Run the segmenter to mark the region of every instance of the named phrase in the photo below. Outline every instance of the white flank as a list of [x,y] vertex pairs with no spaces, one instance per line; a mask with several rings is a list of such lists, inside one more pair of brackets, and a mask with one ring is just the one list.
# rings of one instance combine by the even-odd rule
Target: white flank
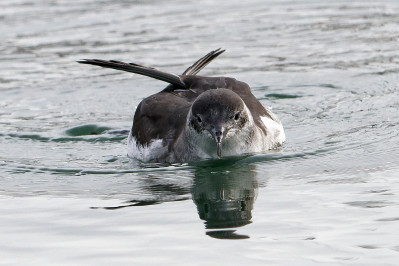
[[147,162],[149,161],[156,160],[160,158],[166,154],[168,152],[166,147],[163,145],[163,141],[160,139],[153,140],[150,144],[146,146],[136,145],[136,139],[131,135],[133,134],[129,134],[128,141],[128,156],[139,160]]
[[283,127],[279,120],[276,117],[272,115],[272,116],[275,120],[265,116],[261,117],[261,120],[265,126],[267,130],[268,136],[269,141],[272,143],[272,146],[281,145],[285,140],[286,139]]

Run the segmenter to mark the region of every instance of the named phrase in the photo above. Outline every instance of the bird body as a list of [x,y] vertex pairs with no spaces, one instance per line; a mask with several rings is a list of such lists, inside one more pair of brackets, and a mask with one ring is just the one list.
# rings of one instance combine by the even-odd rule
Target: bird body
[[257,100],[246,83],[227,77],[205,77],[195,75],[205,66],[224,51],[219,49],[209,53],[191,66],[181,75],[176,75],[145,67],[135,64],[129,64],[117,61],[108,61],[91,59],[78,62],[83,63],[97,65],[136,73],[148,76],[171,83],[164,90],[142,100],[136,110],[128,140],[128,156],[146,161],[167,162],[183,162],[211,158],[249,153],[261,153],[280,146],[285,140],[284,130],[279,120]]

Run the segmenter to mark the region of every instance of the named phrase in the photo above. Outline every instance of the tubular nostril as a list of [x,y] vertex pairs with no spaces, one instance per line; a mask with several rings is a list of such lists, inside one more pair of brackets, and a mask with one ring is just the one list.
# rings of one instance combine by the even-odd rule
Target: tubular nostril
[[223,138],[224,128],[220,126],[214,126],[212,130],[212,134],[215,139],[218,143],[221,142],[222,138]]

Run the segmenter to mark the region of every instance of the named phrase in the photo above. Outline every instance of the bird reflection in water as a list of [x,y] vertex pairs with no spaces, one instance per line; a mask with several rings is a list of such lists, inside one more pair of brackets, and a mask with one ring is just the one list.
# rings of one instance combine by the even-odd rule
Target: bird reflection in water
[[222,239],[242,239],[249,238],[249,236],[237,234],[235,230],[230,229],[244,226],[251,223],[253,206],[257,196],[258,190],[258,182],[256,178],[255,165],[245,165],[225,167],[227,166],[197,168],[195,172],[195,179],[191,190],[192,198],[197,207],[198,212],[200,219],[204,220],[206,229],[209,229],[206,234],[212,237]]
[[[115,210],[128,207],[134,207],[160,204],[165,202],[187,200],[189,192],[197,208],[200,219],[205,221],[206,234],[214,238],[223,239],[245,239],[250,237],[246,235],[241,235],[236,233],[236,228],[251,224],[253,206],[257,196],[259,183],[257,178],[257,174],[255,170],[256,166],[252,164],[243,163],[239,164],[239,159],[227,159],[210,160],[192,164],[194,177],[191,190],[189,184],[179,182],[180,179],[169,178],[165,179],[165,173],[160,172],[160,176],[145,175],[140,186],[142,193],[147,195],[142,198],[136,198],[117,206],[99,207],[92,207],[92,209],[100,209]],[[149,193],[153,197],[148,197]]]

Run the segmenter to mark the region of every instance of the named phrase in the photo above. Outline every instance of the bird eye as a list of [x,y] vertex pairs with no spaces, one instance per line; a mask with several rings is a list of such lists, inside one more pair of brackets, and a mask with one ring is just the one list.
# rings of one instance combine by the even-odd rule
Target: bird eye
[[238,112],[234,115],[234,119],[237,120],[240,118],[240,113]]
[[203,120],[199,117],[201,116],[197,116],[197,119],[200,124],[202,121]]

